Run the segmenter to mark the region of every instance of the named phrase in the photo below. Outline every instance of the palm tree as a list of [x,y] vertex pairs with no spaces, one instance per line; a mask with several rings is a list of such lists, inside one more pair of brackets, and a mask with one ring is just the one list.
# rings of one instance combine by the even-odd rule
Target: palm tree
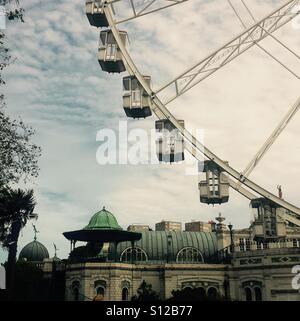
[[2,187],[0,190],[0,241],[2,241],[3,246],[8,249],[8,258],[6,266],[7,280],[7,288],[9,292],[9,297],[12,297],[14,285],[14,275],[16,260],[18,240],[21,229],[26,225],[27,221],[35,216],[33,213],[36,203],[33,190],[29,190],[13,189],[9,187]]

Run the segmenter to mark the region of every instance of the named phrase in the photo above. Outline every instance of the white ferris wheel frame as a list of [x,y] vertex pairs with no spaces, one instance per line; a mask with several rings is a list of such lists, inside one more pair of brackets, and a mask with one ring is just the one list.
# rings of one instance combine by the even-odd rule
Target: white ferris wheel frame
[[[167,108],[163,102],[157,97],[157,93],[172,84],[175,84],[176,90],[176,96],[172,100],[176,98],[208,76],[206,76],[199,80],[195,83],[184,88],[181,93],[176,86],[177,81],[183,77],[189,77],[194,80],[198,74],[190,74],[190,72],[202,65],[204,61],[205,68],[209,62],[211,62],[216,55],[226,48],[235,47],[233,51],[237,56],[291,20],[300,13],[300,10],[292,12],[292,8],[296,6],[300,6],[300,0],[291,0],[265,18],[255,24],[233,40],[207,58],[196,65],[189,69],[174,80],[155,92],[150,87],[137,67],[131,57],[121,39],[116,25],[128,19],[121,21],[114,20],[114,11],[112,4],[117,1],[112,0],[103,3],[103,11],[107,19],[110,28],[112,32],[126,64],[127,72],[131,75],[136,77],[143,88],[151,98],[151,110],[160,120],[167,119],[176,127],[184,138],[186,143],[185,147],[198,161],[202,160],[202,155],[213,161],[225,171],[229,175],[228,179],[231,187],[250,200],[259,197],[252,192],[254,192],[263,197],[268,199],[292,213],[292,215],[287,215],[286,220],[299,226],[300,208],[282,199],[250,180],[242,173],[227,164],[214,153],[200,142],[188,131],[182,127],[178,121]],[[234,58],[232,53],[222,60],[220,66],[210,71],[214,72],[226,64]],[[272,18],[272,22],[268,27],[266,22]],[[178,1],[179,4],[188,0],[183,1]],[[198,73],[202,71],[200,67]],[[255,38],[256,33],[259,37]]]

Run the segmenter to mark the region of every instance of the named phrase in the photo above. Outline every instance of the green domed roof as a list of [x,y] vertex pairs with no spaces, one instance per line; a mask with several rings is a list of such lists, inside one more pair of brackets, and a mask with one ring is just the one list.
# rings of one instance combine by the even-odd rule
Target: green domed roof
[[117,220],[113,214],[105,209],[105,207],[102,207],[104,208],[100,211],[94,214],[89,223],[84,229],[85,230],[122,230],[117,221]]
[[24,259],[31,262],[42,262],[44,259],[49,258],[49,254],[47,248],[41,243],[35,240],[25,246],[21,251],[19,255],[19,260]]
[[[141,239],[135,243],[135,247],[142,249],[146,254],[148,261],[157,262],[165,262],[169,259],[171,261],[176,261],[177,256],[180,251],[185,248],[194,248],[200,251],[205,262],[210,262],[215,259],[218,250],[216,233],[212,232],[167,231],[143,231]],[[131,242],[120,242],[117,248],[117,253],[114,245],[110,244],[108,252],[109,259],[113,261],[115,257],[121,258],[122,253],[127,249],[131,249]]]

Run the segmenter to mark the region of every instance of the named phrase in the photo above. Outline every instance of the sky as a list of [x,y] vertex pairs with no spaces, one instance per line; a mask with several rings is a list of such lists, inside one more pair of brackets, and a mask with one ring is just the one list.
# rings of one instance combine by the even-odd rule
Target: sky
[[[153,229],[155,223],[163,219],[184,222],[195,220],[207,221],[216,217],[220,213],[237,228],[248,227],[251,219],[249,201],[231,189],[229,203],[219,206],[208,206],[199,202],[198,175],[187,176],[185,165],[99,165],[96,160],[96,153],[101,143],[95,139],[98,131],[107,128],[118,131],[120,121],[128,121],[128,129],[140,128],[149,131],[154,128],[155,116],[142,120],[127,119],[122,107],[122,77],[127,74],[107,74],[102,71],[97,60],[99,30],[90,26],[85,14],[85,4],[83,0],[48,1],[26,0],[22,4],[25,9],[25,23],[8,24],[6,31],[9,45],[16,60],[5,72],[6,85],[4,89],[9,115],[15,118],[20,117],[37,131],[33,141],[42,147],[39,177],[24,187],[34,189],[37,202],[36,211],[40,215],[36,224],[39,231],[38,238],[48,249],[51,258],[54,254],[53,243],[57,244],[59,257],[64,258],[68,257],[69,245],[61,233],[85,227],[92,215],[104,206],[116,216],[120,225],[124,228],[133,223],[149,224]],[[204,143],[219,156],[235,168],[242,171],[290,107],[299,98],[299,81],[258,48],[254,47],[167,106],[177,118],[185,120],[186,127],[204,130]],[[119,25],[129,36],[129,52],[141,72],[152,77],[152,88],[157,89],[240,33],[243,29],[227,2],[222,0],[192,0],[174,7]],[[284,199],[300,207],[298,193],[300,168],[299,115],[298,113],[249,178],[274,193],[278,184],[282,184]],[[296,73],[300,74],[299,60],[272,39],[266,39],[261,44]],[[290,23],[274,33],[278,38],[299,54],[300,50],[300,31]],[[285,2],[284,0],[247,0],[248,4],[257,19],[262,18]],[[33,230],[30,223],[22,230],[18,250],[33,239]],[[0,262],[5,260],[6,253],[0,250]],[[246,12],[240,11],[245,18]]]

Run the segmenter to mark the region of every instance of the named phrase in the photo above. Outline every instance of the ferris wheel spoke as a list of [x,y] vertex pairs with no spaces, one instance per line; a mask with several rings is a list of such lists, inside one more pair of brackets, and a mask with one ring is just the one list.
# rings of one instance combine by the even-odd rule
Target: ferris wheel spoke
[[[274,143],[300,108],[300,96],[294,105],[293,105],[272,133],[270,137],[269,137],[250,162],[242,173],[242,177],[248,177]],[[300,79],[300,77],[286,66],[267,50],[263,47],[256,43],[256,45],[273,59],[286,69],[298,79]],[[233,4],[231,0],[227,0],[227,1],[237,17],[240,22],[245,29],[247,28],[245,23],[238,11]],[[249,8],[246,4],[244,0],[240,0],[246,9],[251,18],[256,21],[254,16]],[[269,34],[273,39],[281,44],[285,48],[295,55],[299,60],[299,57],[279,40],[271,34]],[[237,187],[241,186],[241,183],[239,182]]]
[[[282,62],[277,58],[268,50],[259,44],[257,43],[254,44],[275,61],[282,67],[288,71],[288,72],[294,76],[299,80],[300,80],[300,76],[297,74]],[[247,27],[244,21],[241,16],[237,10],[234,6],[231,0],[227,0],[228,3],[234,12],[236,16],[240,22],[242,26],[246,29],[247,29]],[[287,49],[295,55],[297,55],[287,47],[280,42],[280,41],[267,31],[266,31],[272,38],[281,44]],[[244,5],[248,9],[248,13],[249,13],[251,17],[255,22],[255,20],[252,14],[250,14],[250,12],[251,12],[248,7],[243,0],[241,0]]]
[[296,216],[291,213],[286,213],[285,216],[285,220],[299,227],[300,225],[300,221]]
[[242,173],[243,177],[248,177],[250,174],[258,164],[263,157],[274,143],[279,136],[283,131],[295,115],[300,108],[300,96],[294,105],[293,105],[285,116],[269,137],[264,144],[259,150]]
[[173,80],[155,91],[156,95],[166,89],[172,88],[175,92],[175,95],[168,100],[165,104],[168,104],[220,69],[265,38],[300,14],[300,10],[293,10],[299,6],[300,6],[300,0],[291,0],[269,15],[246,30],[229,42],[205,58],[182,73]]
[[[269,33],[269,36],[286,49],[297,58],[300,59],[300,56],[292,50],[280,40],[272,34]],[[246,4],[244,0],[241,0],[242,3],[249,15],[255,23],[257,21],[254,15],[247,4]]]
[[[179,4],[189,1],[190,0],[133,0],[129,0],[129,2],[131,9],[131,14],[128,13],[128,15],[119,19],[117,18],[114,23],[115,25],[130,21],[137,18],[150,14],[160,11]],[[106,2],[106,5],[108,5],[112,6],[121,2],[125,2],[125,0],[112,0]]]

